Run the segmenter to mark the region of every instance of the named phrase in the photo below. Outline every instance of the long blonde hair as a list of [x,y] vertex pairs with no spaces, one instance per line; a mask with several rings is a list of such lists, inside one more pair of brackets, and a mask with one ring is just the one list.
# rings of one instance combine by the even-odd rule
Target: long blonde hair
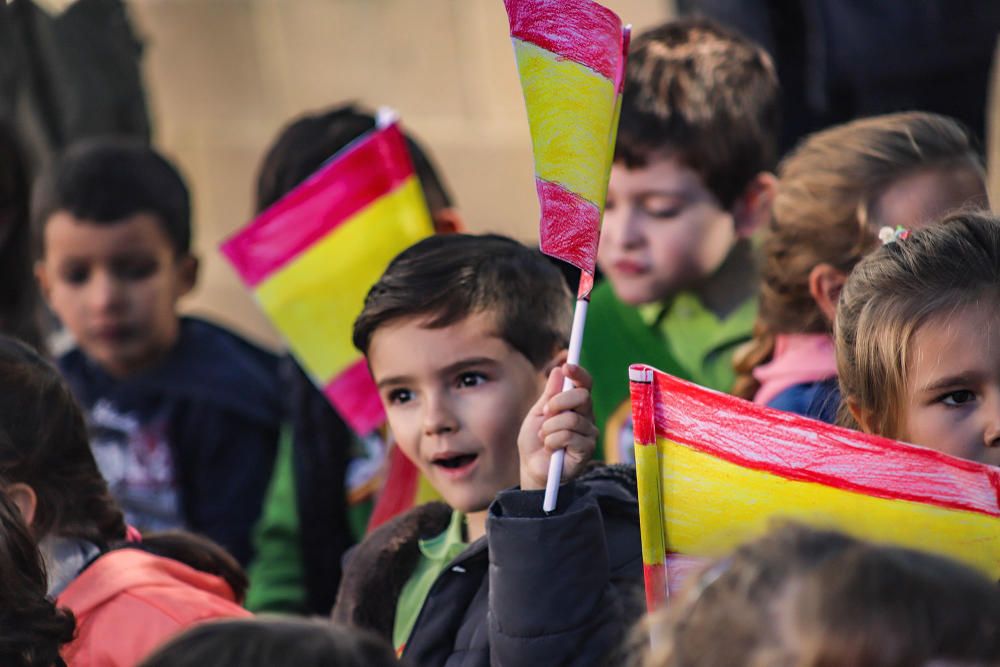
[[901,178],[922,170],[963,164],[982,172],[982,163],[962,126],[947,117],[923,112],[908,112],[866,118],[818,132],[806,138],[778,167],[779,180],[769,223],[762,240],[760,308],[752,339],[735,357],[737,377],[733,393],[751,399],[760,386],[752,374],[754,368],[772,359],[777,333],[829,333],[830,325],[809,292],[809,272],[823,262],[846,274],[876,245],[877,212],[874,207],[880,195]]
[[1000,301],[1000,219],[983,212],[962,211],[948,216],[939,224],[911,234],[907,239],[889,244],[861,261],[847,280],[840,297],[835,326],[835,343],[842,402],[838,418],[840,425],[859,428],[846,406],[850,402],[872,417],[871,429],[880,436],[899,437],[899,418],[905,389],[913,335],[930,318],[974,302],[984,296]]

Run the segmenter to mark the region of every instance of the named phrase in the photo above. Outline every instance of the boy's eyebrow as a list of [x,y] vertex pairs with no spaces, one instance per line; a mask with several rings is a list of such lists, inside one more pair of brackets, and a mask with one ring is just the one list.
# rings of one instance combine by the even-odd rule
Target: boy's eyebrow
[[449,375],[467,368],[471,367],[489,365],[496,365],[497,361],[490,357],[472,357],[457,361],[441,369],[440,374]]
[[[498,363],[496,359],[489,357],[470,357],[450,364],[440,369],[438,374],[445,375],[451,375],[464,369],[472,367],[489,365],[494,366]],[[387,377],[377,381],[377,386],[380,390],[386,386],[405,384],[411,382],[411,377],[406,375],[400,375]]]

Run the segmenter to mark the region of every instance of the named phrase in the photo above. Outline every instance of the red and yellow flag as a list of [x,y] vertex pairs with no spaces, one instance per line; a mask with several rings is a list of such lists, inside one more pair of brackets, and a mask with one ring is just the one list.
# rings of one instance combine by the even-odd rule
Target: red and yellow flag
[[672,556],[709,558],[723,555],[742,542],[763,534],[774,519],[789,519],[821,527],[838,529],[863,539],[893,543],[954,558],[1000,580],[1000,470],[919,447],[834,426],[757,405],[674,378],[644,365],[630,367],[631,389],[647,601],[651,609],[661,605],[666,594],[666,567]]
[[297,358],[348,424],[359,434],[367,434],[384,422],[384,411],[364,359],[352,344],[352,324],[361,311],[368,291],[398,253],[433,232],[431,220],[401,132],[395,124],[368,133],[331,158],[322,168],[225,242],[221,248]]
[[590,278],[581,281],[581,296],[587,296],[591,284],[617,129],[629,34],[616,14],[591,0],[505,0],[516,59],[526,104],[534,152],[537,191],[541,209],[540,242],[542,251],[577,266]]

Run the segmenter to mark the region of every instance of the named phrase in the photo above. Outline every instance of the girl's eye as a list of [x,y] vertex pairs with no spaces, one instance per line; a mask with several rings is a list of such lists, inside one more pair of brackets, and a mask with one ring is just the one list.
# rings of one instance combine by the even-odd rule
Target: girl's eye
[[85,266],[71,266],[63,269],[62,274],[62,279],[66,282],[72,285],[82,285],[86,283],[89,278],[89,269]]
[[467,372],[461,374],[458,379],[458,386],[463,387],[474,387],[479,385],[486,381],[486,376],[478,372]]
[[966,390],[957,390],[944,395],[939,400],[946,405],[951,406],[959,406],[971,402],[975,400],[975,395],[972,391]]
[[403,404],[409,402],[413,397],[412,392],[408,389],[402,388],[400,389],[395,389],[389,392],[388,397],[388,402],[391,404]]

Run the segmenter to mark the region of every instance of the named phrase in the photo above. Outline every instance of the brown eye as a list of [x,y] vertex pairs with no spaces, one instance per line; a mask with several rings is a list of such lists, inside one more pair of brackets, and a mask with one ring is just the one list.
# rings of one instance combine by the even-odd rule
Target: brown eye
[[404,388],[391,390],[387,397],[389,404],[403,404],[409,402],[413,397],[412,392]]

